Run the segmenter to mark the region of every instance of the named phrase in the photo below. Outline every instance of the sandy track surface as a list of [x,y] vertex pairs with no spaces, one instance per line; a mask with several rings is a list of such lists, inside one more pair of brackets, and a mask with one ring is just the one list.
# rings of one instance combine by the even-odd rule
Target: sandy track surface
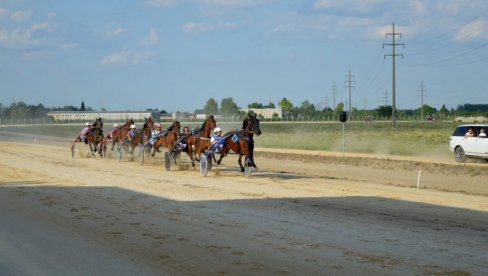
[[[381,157],[361,156],[344,158],[334,155],[262,149],[256,152],[256,162],[260,169],[248,179],[238,173],[235,155],[224,159],[224,166],[211,171],[206,178],[187,166],[185,157],[179,170],[163,171],[161,153],[141,166],[125,157],[120,164],[113,159],[90,158],[84,146],[79,145],[74,160],[70,156],[69,143],[12,143],[4,140],[0,145],[0,275],[126,274],[240,275],[393,274],[421,274],[484,275],[488,269],[488,202],[486,185],[479,184],[486,174],[482,164],[455,165],[448,162],[436,164],[419,160],[395,160]],[[420,189],[415,189],[419,168],[423,169]],[[462,185],[478,185],[472,189]]]

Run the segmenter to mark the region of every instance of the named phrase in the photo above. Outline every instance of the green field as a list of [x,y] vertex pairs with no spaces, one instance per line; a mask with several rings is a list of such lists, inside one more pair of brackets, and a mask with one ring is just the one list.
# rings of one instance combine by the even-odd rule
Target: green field
[[[458,122],[397,122],[397,129],[392,129],[390,122],[374,122],[370,123],[360,122],[354,122],[345,124],[346,134],[346,152],[372,153],[412,156],[426,156],[444,158],[449,158],[453,155],[449,150],[449,138]],[[255,136],[256,147],[304,149],[326,151],[342,151],[342,124],[334,122],[319,122],[281,123],[267,122],[261,124],[262,136]],[[78,125],[41,125],[19,126],[4,126],[0,129],[11,131],[69,138],[73,138],[77,136],[83,126]],[[240,124],[234,123],[218,123],[224,132],[240,128]],[[199,124],[182,122],[182,125],[188,125],[195,129]],[[106,126],[106,132],[112,127]]]

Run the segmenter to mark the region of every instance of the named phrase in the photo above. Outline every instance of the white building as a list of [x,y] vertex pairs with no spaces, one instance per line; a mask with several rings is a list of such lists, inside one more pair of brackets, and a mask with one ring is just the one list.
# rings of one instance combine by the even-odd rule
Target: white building
[[104,120],[115,121],[124,121],[131,118],[136,121],[140,121],[150,117],[154,120],[159,120],[159,112],[155,111],[52,111],[48,113],[48,117],[49,117],[56,121],[94,121],[95,119],[100,117]]
[[257,115],[259,116],[260,115],[265,119],[271,119],[273,118],[273,114],[277,114],[279,116],[276,118],[282,119],[283,114],[281,108],[248,108],[244,109],[240,109],[240,111],[242,111],[246,113],[250,111],[252,111]]

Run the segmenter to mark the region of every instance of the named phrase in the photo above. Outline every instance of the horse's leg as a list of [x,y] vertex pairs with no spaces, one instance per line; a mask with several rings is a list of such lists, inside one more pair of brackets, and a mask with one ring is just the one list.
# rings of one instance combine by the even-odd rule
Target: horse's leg
[[238,163],[240,168],[241,172],[244,172],[244,166],[242,164],[242,160],[243,154],[239,153]]
[[90,149],[90,153],[91,151],[93,158],[95,156],[94,151],[92,147],[92,143],[94,143],[90,140],[89,139],[88,144]]
[[224,143],[224,144],[220,152],[220,156],[218,161],[215,162],[219,165],[220,165],[222,161],[222,160],[227,154],[229,150],[229,148],[227,144],[228,143]]
[[114,146],[116,142],[117,139],[119,139],[115,137],[115,134],[112,139],[112,144],[111,151],[115,150],[114,149]]
[[192,167],[195,168],[195,162],[193,154],[193,144],[187,143],[187,152],[189,157],[191,161]]

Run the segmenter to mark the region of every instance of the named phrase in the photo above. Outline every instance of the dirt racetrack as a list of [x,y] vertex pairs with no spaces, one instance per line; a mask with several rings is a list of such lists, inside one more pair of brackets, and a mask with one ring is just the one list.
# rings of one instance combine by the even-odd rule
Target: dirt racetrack
[[[424,158],[384,157],[348,154],[344,159],[341,154],[282,150],[257,149],[255,158],[260,169],[247,179],[238,172],[235,156],[225,158],[223,167],[213,168],[207,178],[183,164],[180,170],[163,171],[161,153],[141,166],[124,158],[120,163],[113,159],[90,158],[84,145],[78,144],[75,159],[70,156],[69,141],[0,132],[0,275],[219,275],[377,275],[394,274],[485,275],[488,270],[488,189],[486,183],[487,165],[474,162],[464,165],[455,164],[449,160],[431,160]],[[419,190],[416,186],[420,168],[422,170]]]

